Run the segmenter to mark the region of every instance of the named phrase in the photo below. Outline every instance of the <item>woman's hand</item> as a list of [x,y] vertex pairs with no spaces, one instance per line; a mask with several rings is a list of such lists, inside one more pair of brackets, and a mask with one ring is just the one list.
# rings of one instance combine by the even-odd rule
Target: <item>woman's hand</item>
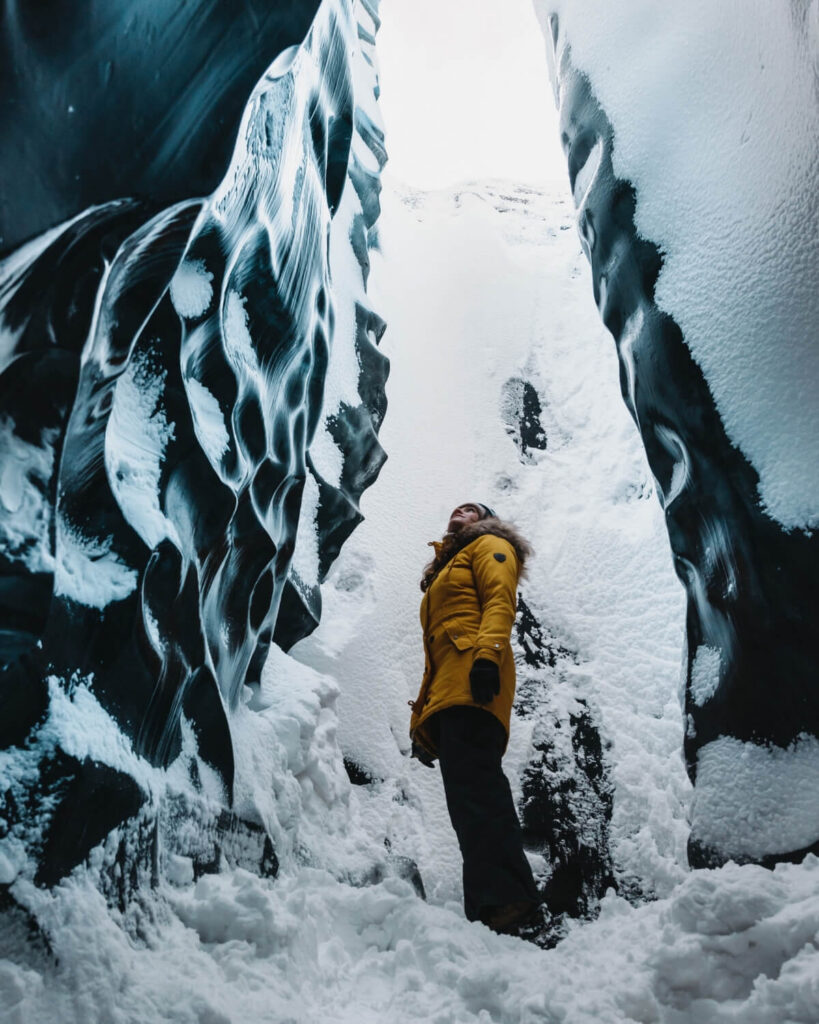
[[433,768],[435,767],[435,761],[431,754],[423,747],[412,740],[411,758],[417,760],[426,767]]
[[474,663],[470,672],[470,686],[473,700],[480,705],[489,704],[500,691],[500,678],[498,665],[493,661],[486,659],[478,658]]

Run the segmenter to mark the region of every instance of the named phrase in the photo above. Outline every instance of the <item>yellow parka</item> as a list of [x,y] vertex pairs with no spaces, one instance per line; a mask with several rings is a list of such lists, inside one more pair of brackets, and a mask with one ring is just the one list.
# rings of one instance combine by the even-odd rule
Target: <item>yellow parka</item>
[[[516,681],[514,660],[510,639],[516,613],[518,581],[529,551],[528,545],[510,525],[493,518],[468,525],[458,535],[463,544],[439,571],[424,594],[420,610],[425,650],[425,670],[419,694],[412,706],[410,733],[413,740],[437,757],[436,745],[424,725],[433,714],[450,706],[467,705],[482,707],[496,716],[508,734]],[[488,705],[477,705],[471,695],[469,673],[476,659],[487,659],[499,664],[500,692]]]

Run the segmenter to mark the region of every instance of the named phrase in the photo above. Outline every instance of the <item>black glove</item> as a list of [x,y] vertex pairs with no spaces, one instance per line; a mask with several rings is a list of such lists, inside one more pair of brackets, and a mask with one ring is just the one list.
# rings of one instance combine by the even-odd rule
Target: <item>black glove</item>
[[411,758],[417,759],[421,763],[427,767],[431,768],[435,767],[434,757],[423,747],[414,741],[412,743]]
[[499,666],[494,662],[488,659],[478,658],[473,665],[469,675],[472,697],[476,703],[482,705],[489,704],[500,691],[500,685]]

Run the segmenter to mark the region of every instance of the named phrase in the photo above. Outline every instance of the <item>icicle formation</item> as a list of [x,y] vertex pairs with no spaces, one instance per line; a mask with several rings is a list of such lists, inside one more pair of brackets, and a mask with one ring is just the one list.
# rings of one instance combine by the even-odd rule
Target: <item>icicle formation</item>
[[[246,105],[233,158],[220,186],[205,200],[182,200],[160,211],[148,200],[114,200],[88,209],[7,256],[0,265],[3,445],[0,593],[9,613],[2,641],[2,771],[6,821],[39,862],[38,879],[55,880],[162,788],[160,769],[185,760],[191,788],[230,806],[234,771],[230,715],[274,634],[286,645],[306,634],[318,620],[317,584],[360,517],[357,501],[386,458],[376,438],[385,409],[386,361],[375,348],[384,325],[368,306],[365,289],[379,199],[379,173],[386,159],[378,116],[373,44],[378,22],[372,0],[324,0],[303,45],[285,50],[259,81]],[[265,15],[268,45],[294,29],[291,10],[273,32]],[[162,137],[155,157],[177,170],[171,137]],[[312,444],[338,465],[335,475],[317,469]],[[210,41],[193,63],[225,53]],[[268,848],[257,843],[262,861],[275,862]],[[85,829],[65,828],[69,820],[85,820]],[[260,45],[247,38],[248,60]],[[85,726],[79,704],[92,711]]]
[[[666,516],[676,570],[688,593],[685,757],[695,788],[689,856],[695,867],[727,860],[773,862],[819,850],[819,699],[815,683],[819,651],[819,561],[817,481],[817,346],[817,131],[797,127],[819,121],[815,73],[806,56],[807,21],[789,13],[788,5],[758,6],[761,22],[747,39],[730,15],[695,3],[643,11],[652,21],[648,47],[634,36],[636,2],[616,8],[592,2],[557,13],[557,2],[537,3],[545,30],[582,243],[592,267],[596,302],[618,348],[623,396],[641,432]],[[724,91],[731,124],[747,104],[752,116],[733,134],[719,118]],[[767,57],[746,61],[741,55],[763,39]],[[700,84],[721,102],[696,101]],[[671,80],[677,74],[689,84],[678,91]],[[719,47],[721,58],[709,58],[708,47]]]

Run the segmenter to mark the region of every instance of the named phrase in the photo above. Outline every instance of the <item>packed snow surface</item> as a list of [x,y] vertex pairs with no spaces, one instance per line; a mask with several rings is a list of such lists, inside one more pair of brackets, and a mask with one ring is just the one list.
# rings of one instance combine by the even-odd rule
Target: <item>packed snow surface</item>
[[87,538],[70,524],[58,513],[56,526],[59,554],[56,560],[54,579],[54,593],[71,599],[86,606],[102,609],[112,602],[122,600],[132,593],[137,588],[138,578],[136,571],[125,564],[112,549],[112,538]]
[[817,0],[680,0],[671,4],[648,0],[534,0],[548,38],[552,38],[549,18],[556,14],[575,66],[587,76],[614,129],[613,170],[636,187],[636,227],[665,255],[655,294],[657,304],[674,318],[709,385],[728,434],[760,475],[759,494],[764,510],[788,529],[819,526],[819,347],[817,343],[819,248],[819,55]]
[[[11,892],[38,913],[50,942],[6,940],[0,952],[0,1020],[25,1024],[154,1024],[490,1024],[657,1022],[672,1024],[815,1022],[819,1017],[819,859],[769,872],[752,865],[689,873],[683,861],[689,788],[681,760],[682,723],[678,701],[683,595],[672,571],[660,509],[637,435],[620,399],[614,348],[598,320],[568,198],[494,182],[429,195],[393,187],[384,194],[381,259],[373,266],[373,291],[391,326],[382,344],[392,363],[390,410],[381,435],[391,458],[363,502],[366,520],[345,547],[324,588],[325,612],[320,629],[289,656],[274,650],[257,687],[236,714],[236,811],[259,816],[275,840],[282,873],[273,881],[234,868],[194,881],[184,857],[172,861],[159,888],[120,911],[107,907],[93,885],[99,857],[48,893],[19,880]],[[523,591],[545,629],[573,655],[565,670],[598,716],[615,785],[612,844],[618,878],[659,898],[636,905],[611,891],[596,922],[575,924],[558,948],[548,952],[466,921],[460,903],[459,861],[437,774],[407,759],[407,699],[415,695],[421,667],[418,575],[451,507],[466,499],[486,500],[530,535],[537,552]],[[77,751],[106,745],[108,759],[134,771],[132,751],[116,750],[83,685],[61,704],[54,730],[76,736]],[[532,382],[540,397],[547,448],[521,456],[509,418],[507,381]],[[527,722],[517,719],[505,765],[515,790],[528,754]],[[423,901],[395,866],[403,856],[418,862],[428,896]],[[352,787],[342,758],[355,761],[374,781]],[[96,721],[100,737],[81,746],[80,722]],[[0,879],[12,882],[16,865],[0,861]],[[715,667],[703,653],[703,691]],[[143,782],[156,792],[156,773]]]

